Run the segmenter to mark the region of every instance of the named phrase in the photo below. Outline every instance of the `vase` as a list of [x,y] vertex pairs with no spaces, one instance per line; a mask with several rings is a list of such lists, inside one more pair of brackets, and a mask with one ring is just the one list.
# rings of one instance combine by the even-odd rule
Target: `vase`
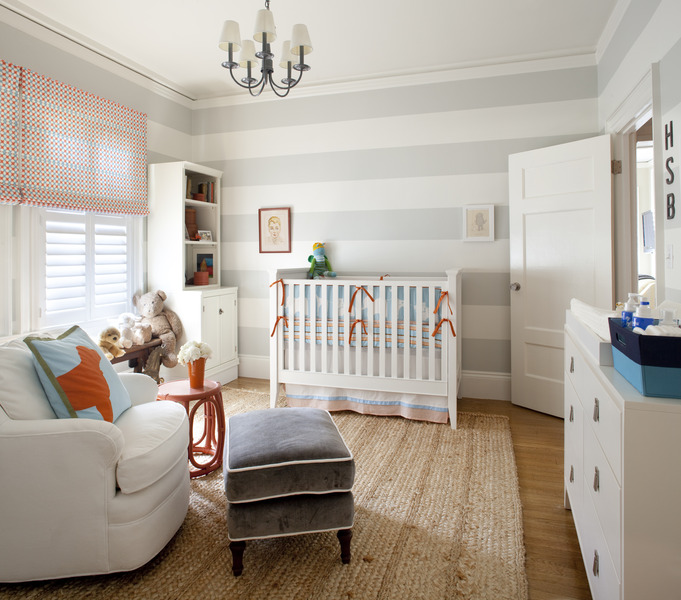
[[189,379],[190,388],[201,389],[204,387],[204,375],[206,358],[199,358],[197,360],[187,363]]

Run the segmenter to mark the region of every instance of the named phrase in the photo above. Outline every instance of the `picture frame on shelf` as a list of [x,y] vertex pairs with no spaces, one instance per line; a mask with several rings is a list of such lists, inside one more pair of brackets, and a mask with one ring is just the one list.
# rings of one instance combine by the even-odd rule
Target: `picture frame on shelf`
[[468,242],[490,242],[494,241],[494,205],[468,205],[463,207],[464,211],[463,226],[463,241]]
[[193,272],[198,272],[204,270],[208,271],[208,275],[209,283],[213,283],[217,280],[215,271],[216,263],[215,251],[212,249],[207,249],[204,247],[191,247],[191,261],[188,275],[193,276]]
[[211,242],[213,241],[212,232],[209,230],[198,230],[198,234],[200,238],[200,241],[204,241]]
[[290,207],[280,207],[278,208],[261,208],[258,213],[259,237],[259,253],[291,253],[291,228]]

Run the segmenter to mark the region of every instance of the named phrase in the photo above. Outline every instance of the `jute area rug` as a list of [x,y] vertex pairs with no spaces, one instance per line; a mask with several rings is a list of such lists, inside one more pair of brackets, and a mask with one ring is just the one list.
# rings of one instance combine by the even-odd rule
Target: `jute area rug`
[[[332,414],[356,460],[357,475],[353,491],[356,509],[351,564],[342,566],[338,541],[333,532],[248,542],[244,556],[244,573],[236,579],[232,574],[225,520],[225,501],[221,470],[193,481],[188,517],[176,536],[154,560],[134,572],[37,583],[0,585],[0,598],[129,599],[302,599],[412,600],[459,599],[512,600],[528,598],[522,520],[515,460],[507,417],[460,412],[458,430],[452,431],[450,426],[344,412]],[[259,392],[223,389],[227,415],[268,407],[268,396]]]

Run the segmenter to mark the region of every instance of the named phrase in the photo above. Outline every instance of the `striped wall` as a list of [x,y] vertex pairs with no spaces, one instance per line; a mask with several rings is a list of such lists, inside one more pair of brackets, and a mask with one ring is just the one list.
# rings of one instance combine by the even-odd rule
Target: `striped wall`
[[[300,98],[228,106],[197,108],[194,112],[193,161],[223,170],[222,253],[225,283],[239,286],[239,318],[240,374],[267,378],[270,329],[267,306],[269,269],[306,266],[314,241],[325,241],[332,267],[338,272],[404,273],[431,274],[452,266],[463,267],[463,319],[458,332],[463,338],[464,394],[508,399],[510,392],[510,331],[508,189],[507,155],[597,134],[596,66],[575,63],[559,70],[547,63],[546,68],[492,75],[479,68],[467,79],[428,85]],[[291,207],[293,248],[290,254],[259,254],[257,216],[259,207]],[[463,206],[489,203],[495,206],[495,241],[484,244],[463,241]]]

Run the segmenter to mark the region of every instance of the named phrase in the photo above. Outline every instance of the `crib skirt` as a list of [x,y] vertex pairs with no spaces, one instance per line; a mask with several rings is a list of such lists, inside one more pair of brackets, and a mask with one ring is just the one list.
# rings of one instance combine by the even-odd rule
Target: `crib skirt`
[[348,410],[363,414],[387,416],[399,416],[407,419],[443,423],[448,423],[448,413],[447,398],[443,396],[437,396],[353,389],[347,389],[294,384],[286,383],[285,388],[287,404],[292,407],[312,407],[321,408],[332,412]]

